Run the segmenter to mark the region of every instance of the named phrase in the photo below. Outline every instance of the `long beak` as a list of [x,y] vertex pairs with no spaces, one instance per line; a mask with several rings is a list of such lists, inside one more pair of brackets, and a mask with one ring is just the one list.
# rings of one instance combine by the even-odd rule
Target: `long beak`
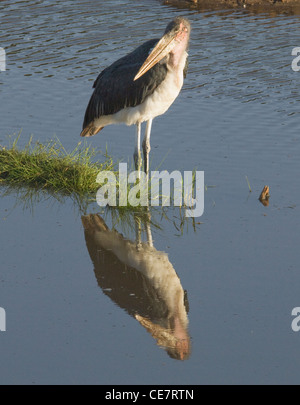
[[134,78],[134,81],[141,77],[143,75],[156,64],[162,59],[172,50],[176,43],[175,42],[176,35],[172,34],[169,32],[163,36],[157,44],[149,55],[144,63],[141,67],[138,72]]

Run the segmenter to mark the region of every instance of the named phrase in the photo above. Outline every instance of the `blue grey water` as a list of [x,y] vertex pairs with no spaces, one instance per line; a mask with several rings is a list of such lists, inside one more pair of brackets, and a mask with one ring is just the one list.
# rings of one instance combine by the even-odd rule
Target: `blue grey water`
[[[46,142],[57,136],[67,150],[73,150],[78,143],[84,112],[90,96],[93,81],[102,69],[147,39],[161,36],[168,22],[176,15],[185,15],[192,23],[188,74],[181,94],[166,114],[154,120],[151,138],[151,167],[169,170],[204,170],[206,186],[204,214],[196,220],[196,230],[191,222],[185,223],[181,232],[178,211],[166,210],[167,219],[163,219],[159,211],[153,214],[160,228],[152,228],[154,246],[175,270],[188,300],[188,329],[185,329],[188,355],[179,360],[162,343],[172,341],[172,331],[156,325],[154,318],[150,320],[131,303],[132,296],[142,303],[142,289],[130,290],[126,266],[115,256],[103,253],[97,258],[97,243],[90,247],[80,215],[97,212],[97,206],[87,207],[84,213],[70,198],[56,200],[46,194],[24,198],[24,192],[16,190],[0,198],[0,306],[6,310],[6,332],[0,332],[0,384],[299,384],[300,364],[299,355],[300,333],[292,330],[292,309],[300,306],[299,235],[300,225],[299,205],[300,201],[299,73],[292,70],[292,49],[300,45],[299,16],[255,14],[246,11],[201,11],[176,8],[154,0],[17,1],[0,2],[0,46],[6,50],[6,71],[0,71],[0,144],[6,146],[10,142],[6,136],[20,133],[19,145],[24,147],[32,134],[34,140]],[[87,142],[119,160],[132,163],[135,127],[109,126]],[[135,241],[134,228],[104,212],[103,218],[109,228],[113,227],[127,239]],[[264,185],[271,187],[269,205],[265,206],[257,200]],[[118,266],[115,280],[108,279]]]

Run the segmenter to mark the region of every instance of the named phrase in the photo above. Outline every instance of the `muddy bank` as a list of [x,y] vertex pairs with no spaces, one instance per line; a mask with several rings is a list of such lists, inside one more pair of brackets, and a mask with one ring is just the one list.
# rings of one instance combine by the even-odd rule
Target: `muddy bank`
[[175,6],[179,8],[189,8],[203,10],[217,10],[229,8],[232,9],[245,9],[250,11],[259,12],[263,12],[271,14],[300,14],[300,0],[164,0],[163,4],[167,5],[167,4]]

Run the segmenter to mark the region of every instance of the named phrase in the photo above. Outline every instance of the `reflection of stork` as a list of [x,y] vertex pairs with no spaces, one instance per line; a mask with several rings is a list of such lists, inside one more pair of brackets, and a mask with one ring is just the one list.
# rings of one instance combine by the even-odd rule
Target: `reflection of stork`
[[[138,240],[134,242],[126,239],[116,231],[110,230],[99,215],[90,214],[82,217],[85,233],[86,242],[89,253],[94,265],[95,274],[99,285],[105,294],[139,321],[156,340],[159,345],[165,348],[171,357],[183,360],[189,357],[190,350],[190,339],[188,334],[187,299],[179,279],[166,253],[158,251],[148,243]],[[150,232],[148,227],[148,237]]]
[[177,97],[183,84],[184,72],[186,65],[187,55],[186,50],[188,45],[190,33],[190,23],[184,18],[178,17],[168,24],[164,36],[160,39],[149,40],[132,52],[114,63],[101,72],[94,84],[94,91],[86,109],[81,136],[91,136],[96,134],[107,125],[121,123],[129,125],[136,124],[137,128],[136,146],[134,154],[136,169],[140,169],[140,139],[141,123],[147,121],[146,130],[143,145],[145,172],[148,173],[149,163],[148,157],[150,150],[150,136],[152,121],[155,117],[165,113]]

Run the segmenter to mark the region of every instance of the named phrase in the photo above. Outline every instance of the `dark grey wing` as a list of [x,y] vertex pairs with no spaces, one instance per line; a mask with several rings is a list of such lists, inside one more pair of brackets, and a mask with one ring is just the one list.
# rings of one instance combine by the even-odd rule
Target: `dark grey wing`
[[140,104],[145,100],[147,96],[151,95],[167,75],[167,65],[163,62],[157,64],[142,76],[135,81],[133,79],[155,45],[159,39],[153,39],[145,43],[129,54],[115,62],[101,72],[94,83],[94,91],[87,107],[84,119],[83,128],[87,127],[92,121],[104,115],[114,114],[124,108],[129,107],[134,107]]

